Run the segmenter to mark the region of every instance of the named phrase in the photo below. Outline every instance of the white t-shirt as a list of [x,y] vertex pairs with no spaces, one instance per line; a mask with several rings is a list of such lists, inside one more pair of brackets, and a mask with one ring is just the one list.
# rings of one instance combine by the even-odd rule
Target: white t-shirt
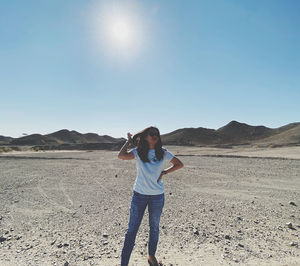
[[164,185],[162,179],[158,182],[156,182],[164,168],[164,164],[165,162],[169,163],[172,159],[175,156],[165,148],[162,147],[164,153],[163,157],[160,161],[156,158],[155,153],[155,149],[149,149],[148,156],[149,162],[143,162],[139,156],[137,151],[137,147],[130,150],[129,152],[133,152],[136,160],[137,176],[133,188],[136,192],[147,195],[156,195],[164,193]]

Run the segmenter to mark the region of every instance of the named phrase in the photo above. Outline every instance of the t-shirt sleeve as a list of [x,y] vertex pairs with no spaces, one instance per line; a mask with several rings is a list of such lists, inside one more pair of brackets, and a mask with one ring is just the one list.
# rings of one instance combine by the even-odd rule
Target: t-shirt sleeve
[[173,159],[174,155],[169,151],[165,149],[164,157],[165,161],[169,162]]
[[128,151],[133,153],[135,158],[137,157],[137,148],[134,148],[130,150]]

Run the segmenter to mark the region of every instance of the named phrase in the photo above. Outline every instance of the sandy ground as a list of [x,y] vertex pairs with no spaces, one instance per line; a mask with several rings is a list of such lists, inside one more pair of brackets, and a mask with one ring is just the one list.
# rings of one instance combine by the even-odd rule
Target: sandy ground
[[[185,167],[164,177],[165,191],[165,203],[160,225],[160,236],[156,257],[167,265],[300,265],[299,235],[300,225],[300,147],[266,149],[250,148],[223,149],[165,146],[184,163]],[[38,152],[6,153],[0,155],[0,265],[119,265],[121,252],[129,218],[129,212],[132,189],[136,174],[135,160],[128,161],[118,160],[116,151],[69,151],[67,152]],[[129,265],[140,266],[147,265],[148,213],[146,209],[137,237]]]

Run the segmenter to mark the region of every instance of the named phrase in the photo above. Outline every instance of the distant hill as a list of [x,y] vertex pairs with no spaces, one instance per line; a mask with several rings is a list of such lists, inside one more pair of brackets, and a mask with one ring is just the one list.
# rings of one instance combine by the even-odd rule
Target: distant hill
[[266,138],[258,140],[257,144],[263,143],[267,143],[280,146],[293,145],[300,145],[300,123],[294,123],[275,129],[273,129],[274,134]]
[[12,137],[2,136],[0,136],[0,145],[7,144],[8,144],[14,139]]
[[236,121],[232,121],[226,125],[225,126],[218,129],[217,132],[222,134],[225,136],[223,140],[224,141],[232,143],[238,143],[252,141],[267,137],[272,135],[272,129],[268,128],[264,126],[252,126],[244,123],[240,123]]
[[[163,145],[180,145],[203,146],[229,147],[233,145],[249,145],[272,146],[300,145],[300,123],[293,123],[277,128],[269,128],[261,125],[257,126],[253,126],[235,121],[231,121],[230,123],[216,130],[201,127],[197,128],[186,128],[178,129],[169,133],[161,135]],[[45,135],[37,134],[33,134],[17,138],[8,137],[4,136],[0,136],[0,145],[20,146],[24,145],[29,146],[33,146],[37,149],[100,149],[117,150],[121,148],[126,139],[124,138],[116,138],[106,135],[101,136],[95,133],[87,133],[83,134],[73,130],[64,129]]]
[[66,129],[65,129],[46,135],[45,136],[50,140],[57,141],[55,142],[62,143],[74,144],[76,143],[80,144],[87,143],[114,143],[119,141],[121,139],[116,139],[107,135],[101,136],[95,133],[90,133],[82,134],[74,130],[70,131]]
[[300,145],[300,123],[293,123],[274,129],[263,126],[253,126],[235,121],[231,121],[230,123],[216,130],[199,127],[200,128],[185,128],[176,130],[167,134],[162,135],[162,141],[164,145],[185,145],[202,146],[243,145],[247,144],[252,145],[282,145],[280,146],[289,145]]
[[82,134],[74,130],[70,131],[66,129],[63,129],[46,135],[36,134],[27,135],[22,137],[16,138],[0,136],[0,145],[19,146],[33,146],[40,149],[60,149],[63,147],[66,149],[93,149],[94,146],[98,149],[117,149],[125,139],[123,138],[114,138],[110,136],[106,135],[101,136],[95,133],[88,133]]
[[39,134],[32,134],[30,135],[18,138],[13,139],[10,143],[12,145],[38,145],[53,144],[57,144],[49,139],[43,135]]
[[176,130],[170,133],[165,134],[161,135],[161,137],[163,144],[168,145],[207,145],[218,144],[222,141],[225,136],[213,129],[208,129],[200,127],[198,128],[185,128]]

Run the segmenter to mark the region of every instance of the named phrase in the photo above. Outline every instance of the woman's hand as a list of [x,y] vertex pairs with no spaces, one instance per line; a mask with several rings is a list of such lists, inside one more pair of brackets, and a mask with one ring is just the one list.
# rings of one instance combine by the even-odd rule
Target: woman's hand
[[157,180],[158,183],[162,178],[163,175],[167,174],[167,171],[165,170],[163,170],[160,175],[158,179]]

